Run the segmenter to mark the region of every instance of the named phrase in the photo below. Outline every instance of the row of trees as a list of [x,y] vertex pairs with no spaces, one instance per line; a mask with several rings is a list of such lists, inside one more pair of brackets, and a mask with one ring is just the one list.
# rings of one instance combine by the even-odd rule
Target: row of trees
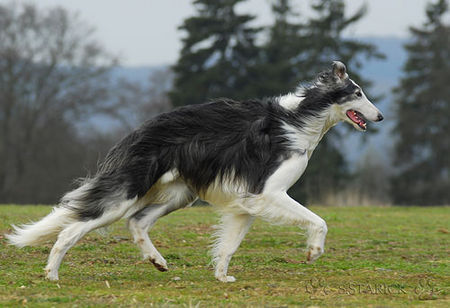
[[[310,80],[333,59],[340,59],[346,63],[353,78],[370,91],[370,81],[362,78],[359,72],[366,59],[384,57],[374,46],[343,36],[344,31],[365,17],[366,8],[362,7],[353,15],[347,16],[344,0],[317,0],[312,2],[313,18],[304,16],[292,7],[296,2],[288,0],[274,0],[271,4],[275,22],[265,27],[253,27],[255,16],[237,13],[236,7],[246,0],[195,0],[196,14],[185,20],[180,28],[185,34],[179,59],[171,70],[158,70],[145,86],[112,77],[119,61],[96,42],[92,30],[81,23],[79,17],[60,8],[38,11],[34,5],[0,5],[0,202],[39,203],[54,203],[76,177],[85,176],[87,169],[94,173],[97,162],[120,136],[153,114],[169,110],[173,106],[201,103],[216,97],[231,97],[237,99],[277,95],[291,91],[302,81]],[[445,188],[449,187],[449,90],[444,86],[450,76],[449,53],[450,44],[449,26],[444,23],[442,16],[448,11],[447,0],[439,0],[427,8],[428,21],[423,27],[410,29],[414,39],[407,47],[409,59],[405,66],[405,76],[396,90],[398,124],[394,132],[399,138],[394,154],[399,175],[388,179],[389,172],[367,156],[356,172],[350,171],[339,149],[340,130],[332,130],[316,150],[305,175],[290,193],[303,202],[334,203],[328,197],[343,191],[349,192],[355,203],[361,203],[362,198],[353,198],[357,194],[366,196],[367,203],[386,203],[392,198],[396,204],[450,204],[449,192]],[[122,130],[101,134],[86,123],[96,115],[120,120]]]
[[[319,70],[329,66],[331,59],[340,59],[351,69],[353,78],[367,88],[369,81],[362,78],[358,73],[364,60],[383,57],[381,53],[377,52],[375,46],[342,36],[345,31],[360,20],[366,13],[366,7],[361,7],[353,16],[346,16],[344,0],[316,0],[312,6],[315,17],[307,19],[296,12],[289,0],[278,0],[273,2],[272,9],[275,19],[274,23],[267,27],[256,27],[251,25],[256,16],[236,13],[236,6],[247,0],[195,0],[194,4],[198,14],[185,20],[180,29],[186,33],[178,62],[173,68],[175,75],[174,87],[170,94],[170,98],[175,106],[201,103],[210,98],[229,96],[239,99],[277,95],[294,90],[300,80],[307,81],[313,79]],[[265,39],[258,44],[262,35]]]
[[392,179],[392,187],[391,194],[395,203],[402,204],[450,204],[450,88],[448,84],[450,77],[450,25],[444,21],[449,8],[447,0],[439,0],[432,4],[428,5],[426,11],[427,20],[423,26],[410,28],[412,39],[405,47],[408,54],[408,59],[404,66],[404,75],[395,91],[397,95],[397,123],[394,133],[399,137],[395,150],[395,163],[399,170],[398,174]]

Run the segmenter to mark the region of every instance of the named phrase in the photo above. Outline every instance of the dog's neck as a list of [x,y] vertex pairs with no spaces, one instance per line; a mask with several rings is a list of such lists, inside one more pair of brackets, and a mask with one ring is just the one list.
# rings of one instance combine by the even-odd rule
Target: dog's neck
[[[322,138],[327,133],[329,129],[337,124],[339,120],[336,116],[333,105],[330,106],[330,107],[313,116],[304,116],[300,113],[295,116],[294,118],[284,122],[283,128],[286,130],[288,138],[292,141],[292,148],[297,151],[306,152],[309,159]],[[297,96],[290,94],[279,98],[279,105],[293,113],[298,111],[302,99]],[[296,118],[298,122],[295,121]]]

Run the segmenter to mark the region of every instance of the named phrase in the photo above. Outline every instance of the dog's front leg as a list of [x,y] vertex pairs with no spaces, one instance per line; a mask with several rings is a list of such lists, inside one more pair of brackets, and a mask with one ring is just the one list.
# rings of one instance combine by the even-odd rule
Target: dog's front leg
[[228,267],[230,260],[242,241],[245,235],[248,231],[254,219],[255,218],[247,214],[225,214],[222,218],[221,223],[218,227],[215,234],[216,240],[212,250],[213,258],[213,262],[215,265],[215,276],[219,281],[226,282],[234,282],[235,278],[232,276],[227,276]]
[[249,213],[252,215],[260,217],[270,222],[295,225],[299,226],[307,231],[308,236],[306,257],[308,262],[313,262],[324,253],[324,247],[327,230],[326,222],[320,217],[294,200],[284,191],[267,192],[253,198],[247,200],[245,205]]

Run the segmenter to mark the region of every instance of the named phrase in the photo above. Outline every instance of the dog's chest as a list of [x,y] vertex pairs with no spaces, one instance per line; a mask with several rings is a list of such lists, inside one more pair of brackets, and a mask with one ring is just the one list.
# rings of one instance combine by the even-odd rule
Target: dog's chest
[[320,141],[324,133],[317,132],[318,129],[309,127],[303,128],[303,130],[299,130],[292,126],[287,124],[283,126],[286,132],[286,136],[290,142],[289,148],[293,151],[300,153],[306,153],[308,159],[310,158],[313,152]]
[[295,153],[290,157],[282,162],[275,172],[267,179],[264,189],[264,191],[287,191],[300,177],[304,172],[307,166],[308,162],[308,156],[306,151],[300,152],[300,151]]

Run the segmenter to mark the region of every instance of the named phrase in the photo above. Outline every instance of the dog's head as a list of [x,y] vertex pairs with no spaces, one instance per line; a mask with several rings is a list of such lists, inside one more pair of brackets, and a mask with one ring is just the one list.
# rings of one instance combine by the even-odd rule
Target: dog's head
[[338,121],[345,121],[351,124],[357,129],[361,131],[365,131],[367,127],[367,120],[377,122],[383,120],[383,117],[381,113],[368,99],[362,90],[360,86],[350,79],[346,71],[346,67],[342,62],[334,61],[330,70],[321,73],[317,76],[316,83],[316,87],[324,93],[332,103],[331,107],[334,114]]

